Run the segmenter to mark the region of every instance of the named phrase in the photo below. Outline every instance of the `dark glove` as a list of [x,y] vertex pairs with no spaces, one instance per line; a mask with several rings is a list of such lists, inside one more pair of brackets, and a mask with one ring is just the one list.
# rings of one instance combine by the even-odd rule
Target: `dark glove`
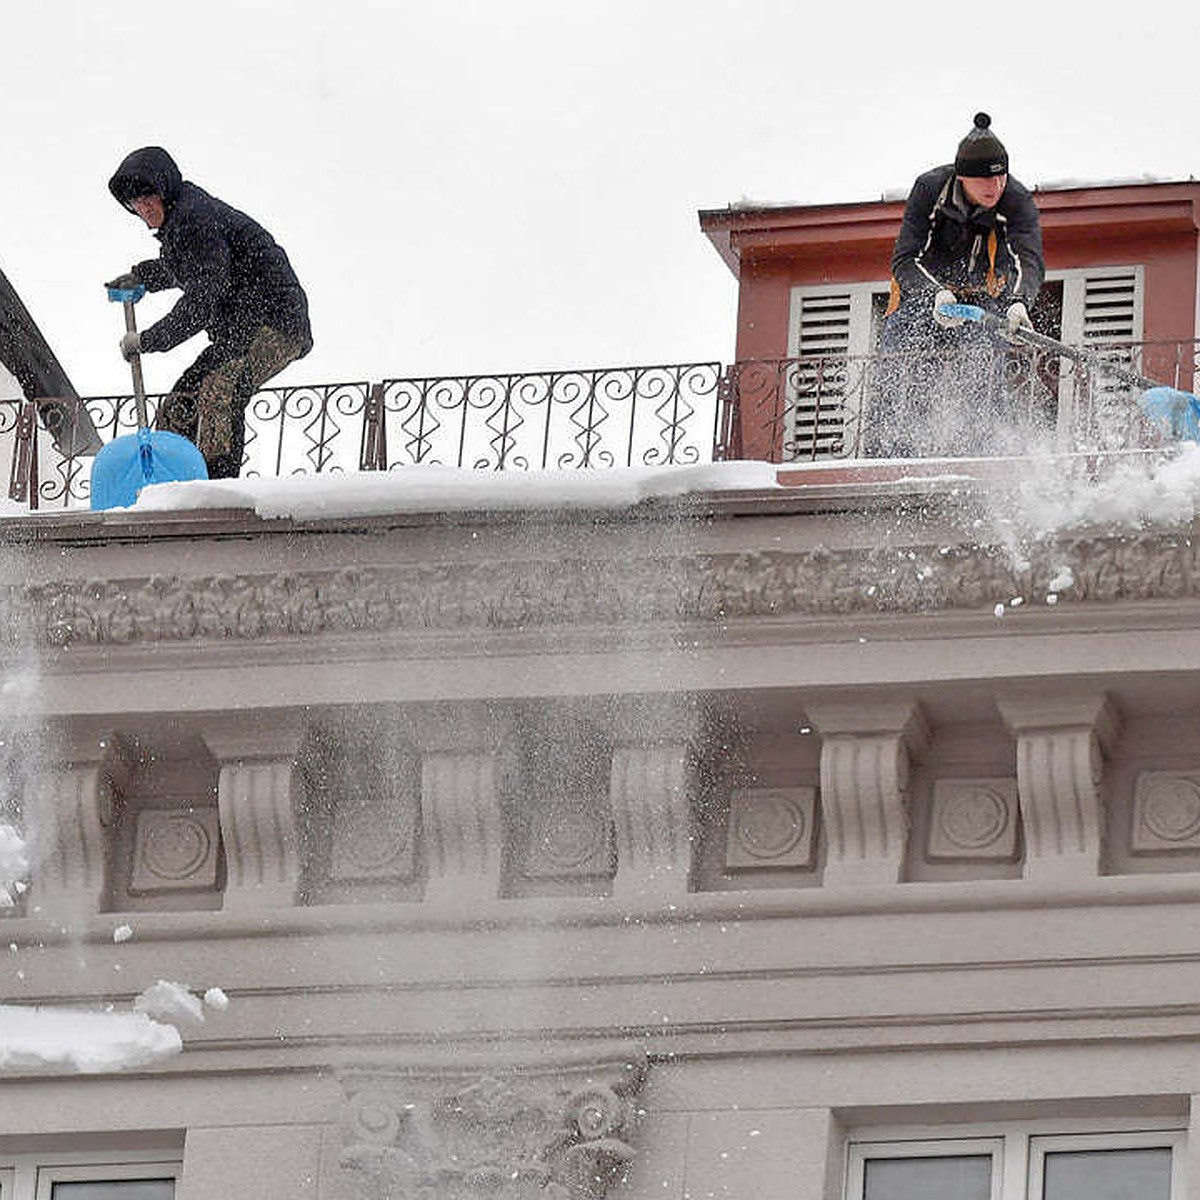
[[122,290],[129,290],[139,285],[140,281],[135,274],[131,271],[122,274],[104,284],[107,289]]
[[120,349],[123,357],[128,362],[141,353],[140,334],[136,331],[124,333],[120,342]]

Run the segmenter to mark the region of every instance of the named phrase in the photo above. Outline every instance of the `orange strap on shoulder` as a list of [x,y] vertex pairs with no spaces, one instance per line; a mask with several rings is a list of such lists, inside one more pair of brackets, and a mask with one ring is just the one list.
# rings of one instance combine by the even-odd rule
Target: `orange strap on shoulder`
[[986,291],[994,300],[1003,292],[1007,280],[1007,276],[997,276],[995,269],[995,264],[998,245],[998,237],[996,232],[994,228],[988,234],[988,251],[989,265],[985,280]]
[[884,315],[889,316],[899,308],[901,297],[901,288],[893,274],[890,278],[889,297],[887,306]]

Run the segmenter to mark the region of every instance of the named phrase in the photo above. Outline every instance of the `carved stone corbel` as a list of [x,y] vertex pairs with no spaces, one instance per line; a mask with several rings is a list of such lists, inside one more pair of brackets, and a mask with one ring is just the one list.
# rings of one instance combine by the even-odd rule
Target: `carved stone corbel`
[[635,1056],[623,1061],[545,1069],[433,1074],[386,1068],[347,1072],[342,1080],[347,1103],[341,1169],[353,1180],[359,1195],[374,1200],[600,1200],[619,1177],[634,1154],[630,1139],[637,1115],[633,1100],[645,1080],[645,1057]]
[[292,712],[257,714],[252,721],[233,715],[210,719],[203,729],[204,741],[220,765],[218,784],[218,811],[228,872],[223,904],[226,909],[265,908],[294,905],[300,878],[300,859],[296,814],[301,784],[296,762],[305,729],[302,714]]
[[429,901],[469,902],[496,898],[500,891],[503,844],[495,756],[491,750],[466,750],[457,752],[435,751],[422,755],[421,803],[425,830],[429,876],[425,897]]
[[31,890],[31,904],[40,914],[54,918],[76,918],[83,914],[101,911],[107,902],[110,885],[110,831],[115,822],[120,798],[127,789],[133,767],[122,744],[107,727],[88,721],[75,721],[54,734],[60,757],[33,789],[32,802],[37,812],[30,814],[30,827],[37,832],[34,853],[36,864]]
[[628,900],[654,900],[680,898],[688,892],[692,861],[692,846],[689,755],[686,745],[667,743],[650,745],[618,745],[613,748],[610,789],[610,800],[615,830],[617,868],[613,883],[613,897]]
[[1017,771],[1019,800],[1026,846],[1024,875],[1028,878],[1089,878],[1098,875],[1102,850],[1103,816],[1100,785],[1104,757],[1120,732],[1120,716],[1106,694],[1075,695],[1041,690],[1003,694],[996,700],[1005,721],[1017,740]]
[[806,712],[821,734],[821,808],[829,842],[824,874],[826,886],[852,886],[896,883],[902,878],[909,821],[909,783],[912,758],[927,749],[931,736],[929,724],[919,703],[902,699],[830,700],[806,703]]
[[400,726],[421,755],[421,790],[420,801],[424,854],[428,874],[425,901],[459,905],[494,899],[500,894],[504,838],[500,801],[495,732],[492,713],[484,704],[461,704],[406,714]]

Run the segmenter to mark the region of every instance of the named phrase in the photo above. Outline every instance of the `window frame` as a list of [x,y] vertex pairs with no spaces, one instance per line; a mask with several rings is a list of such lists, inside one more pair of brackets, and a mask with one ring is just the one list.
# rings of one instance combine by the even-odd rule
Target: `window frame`
[[1184,1196],[1184,1168],[1185,1134],[1183,1130],[1155,1130],[1120,1133],[1070,1134],[1036,1135],[1030,1138],[1027,1173],[1028,1181],[1026,1193],[1028,1200],[1044,1200],[1044,1187],[1045,1179],[1043,1165],[1047,1154],[1059,1152],[1098,1151],[1129,1149],[1164,1149],[1164,1138],[1171,1151],[1170,1199],[1178,1200]]
[[982,1152],[976,1148],[991,1144],[999,1149],[993,1160],[992,1200],[1042,1200],[1043,1177],[1039,1168],[1047,1152],[1063,1151],[1169,1147],[1171,1151],[1170,1200],[1186,1200],[1186,1164],[1188,1119],[1182,1116],[1123,1120],[1043,1119],[931,1127],[865,1127],[851,1131],[845,1142],[842,1200],[863,1200],[865,1165],[868,1160],[911,1157],[951,1157]]
[[[980,1137],[946,1137],[894,1141],[849,1143],[847,1147],[847,1160],[845,1196],[863,1200],[866,1178],[866,1164],[870,1159],[889,1160],[908,1158],[944,1158],[988,1155],[992,1158],[991,1200],[1002,1200],[1004,1141],[1002,1136]],[[868,1153],[867,1150],[886,1146],[886,1153]]]
[[51,1200],[53,1184],[60,1182],[122,1182],[161,1178],[172,1179],[177,1194],[183,1168],[182,1153],[159,1148],[145,1151],[132,1150],[8,1153],[0,1154],[0,1200]]

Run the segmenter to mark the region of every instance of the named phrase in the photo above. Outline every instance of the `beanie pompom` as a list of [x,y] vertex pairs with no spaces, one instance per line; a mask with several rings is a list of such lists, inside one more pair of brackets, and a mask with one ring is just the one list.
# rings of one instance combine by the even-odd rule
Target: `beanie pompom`
[[990,177],[1008,173],[1008,155],[1003,145],[991,130],[991,116],[985,112],[977,112],[974,117],[974,126],[959,144],[955,160],[955,170],[958,175],[968,177]]

